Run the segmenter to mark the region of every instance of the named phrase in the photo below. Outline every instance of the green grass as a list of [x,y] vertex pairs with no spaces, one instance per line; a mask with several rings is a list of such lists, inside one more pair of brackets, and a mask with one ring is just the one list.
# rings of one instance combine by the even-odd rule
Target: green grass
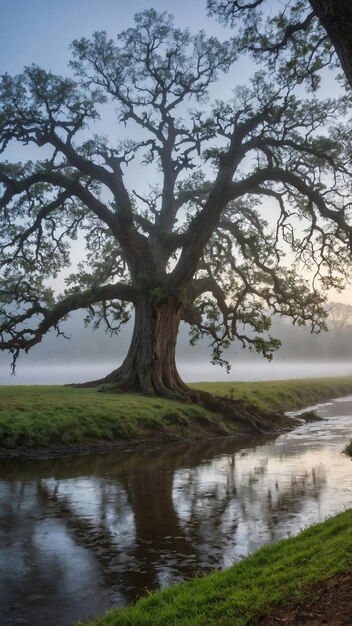
[[[2,386],[0,390],[0,447],[7,450],[22,448],[35,448],[106,441],[127,440],[135,441],[147,438],[170,439],[232,434],[239,431],[238,423],[213,414],[199,406],[134,394],[99,393],[94,389],[83,389],[60,386]],[[248,383],[195,383],[194,387],[243,401],[248,405],[261,408],[269,412],[281,412],[306,406],[332,397],[352,393],[352,377]]]
[[284,412],[300,408],[335,397],[352,393],[352,377],[338,377],[334,378],[324,378],[296,379],[280,381],[250,382],[239,382],[195,383],[191,386],[205,390],[217,395],[226,396],[234,399],[243,400],[250,405],[269,411]]
[[124,609],[115,609],[89,623],[92,626],[242,626],[250,623],[255,624],[255,618],[268,613],[278,604],[303,598],[305,591],[311,585],[352,569],[352,510],[348,510],[324,522],[306,529],[297,536],[263,548],[229,569],[189,581],[146,596],[133,605]]
[[187,436],[191,423],[194,429],[197,424],[209,423],[217,428],[218,418],[207,413],[202,407],[156,398],[148,398],[138,394],[121,394],[99,393],[93,389],[80,389],[61,386],[0,386],[0,447],[7,449],[22,447],[40,447],[99,441],[128,440],[149,437],[158,434],[170,438]]

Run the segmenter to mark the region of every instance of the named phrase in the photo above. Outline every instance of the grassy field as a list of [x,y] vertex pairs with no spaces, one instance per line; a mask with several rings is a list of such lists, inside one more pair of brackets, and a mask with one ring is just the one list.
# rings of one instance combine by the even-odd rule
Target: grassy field
[[352,568],[352,511],[348,510],[325,522],[306,529],[297,536],[263,548],[227,570],[202,577],[151,594],[126,609],[113,609],[101,617],[88,623],[92,626],[242,626],[255,623],[255,618],[269,613],[278,604],[303,598],[305,593],[313,583],[321,582],[339,573],[350,572]]
[[[60,386],[2,386],[0,390],[0,448],[10,450],[27,447],[34,448],[105,441],[140,440],[146,438],[170,439],[232,434],[239,430],[237,423],[208,412],[200,406],[184,404],[158,398],[151,398],[136,394],[119,394],[99,393],[93,389],[82,389]],[[333,397],[352,393],[352,377],[248,383],[197,383],[192,386],[220,395],[242,400],[248,405],[259,407],[269,412],[281,412],[302,407]]]
[[107,441],[136,439],[151,436],[156,433],[163,434],[169,438],[186,435],[190,424],[199,424],[211,422],[216,426],[217,418],[209,415],[204,409],[195,405],[188,405],[157,398],[148,398],[138,394],[119,394],[99,393],[93,389],[82,389],[60,386],[9,386],[0,388],[0,446],[9,449],[26,446],[33,447],[79,443],[102,440]]
[[227,396],[234,399],[245,400],[249,405],[257,407],[267,411],[284,412],[301,408],[336,397],[352,393],[352,377],[337,377],[335,378],[324,378],[296,379],[280,381],[244,382],[195,383],[192,386],[216,395]]

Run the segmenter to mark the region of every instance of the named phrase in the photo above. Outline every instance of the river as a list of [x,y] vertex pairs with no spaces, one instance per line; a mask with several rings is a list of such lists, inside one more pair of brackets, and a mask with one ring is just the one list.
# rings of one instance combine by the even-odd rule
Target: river
[[303,528],[352,505],[352,461],[340,452],[352,435],[352,396],[318,406],[325,421],[309,424],[277,437],[228,438],[193,444],[170,445],[163,448],[46,460],[4,461],[0,462],[0,621],[1,625],[24,624],[67,626],[75,620],[93,617],[113,605],[124,605],[148,590],[159,588],[198,574],[227,567],[264,544],[295,534]]

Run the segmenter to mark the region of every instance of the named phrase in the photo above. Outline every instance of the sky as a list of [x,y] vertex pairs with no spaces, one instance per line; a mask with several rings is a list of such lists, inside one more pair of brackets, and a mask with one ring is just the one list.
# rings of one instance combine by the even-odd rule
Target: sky
[[[70,44],[75,38],[90,37],[94,31],[104,30],[113,38],[121,31],[133,25],[133,18],[136,13],[151,8],[173,14],[177,25],[197,32],[203,28],[206,32],[223,40],[231,36],[232,30],[227,30],[214,19],[207,16],[206,0],[140,0],[132,0],[128,2],[120,0],[63,0],[59,2],[52,0],[0,0],[0,75],[6,72],[12,75],[20,73],[26,65],[36,64],[46,69],[65,76],[71,71],[68,65],[71,58]],[[247,59],[221,82],[221,92],[216,91],[216,97],[230,98],[234,82],[245,82],[248,74],[253,64]],[[139,167],[137,187],[135,171],[132,164],[124,173],[127,186],[141,192],[145,181],[152,184],[158,181],[153,179],[154,171],[144,171],[141,176]],[[14,143],[7,151],[5,157],[13,162],[39,158],[43,152],[34,151],[33,147],[20,148]],[[124,132],[128,137],[130,133],[119,126],[113,127],[114,115],[111,111],[104,119],[96,132],[118,138]],[[72,262],[77,263],[82,257],[82,244],[79,240],[72,245]],[[58,291],[65,289],[64,277],[71,272],[64,270],[55,284]]]
[[[166,10],[175,15],[177,26],[188,27],[195,32],[202,28],[208,33],[224,39],[230,35],[215,19],[207,17],[206,0],[130,0],[59,0],[0,0],[0,74],[7,72],[14,74],[21,72],[24,66],[34,63],[54,72],[65,75],[70,57],[69,46],[73,39],[91,35],[95,30],[106,30],[108,34],[113,37],[119,32],[133,24],[133,17],[135,13],[152,7],[159,11]],[[248,62],[237,65],[234,72],[219,83],[217,97],[226,97],[230,95],[234,77],[237,83],[244,82],[252,64]],[[333,294],[331,299],[351,303],[352,299],[350,292],[346,291],[342,294]]]
[[0,72],[7,71],[11,73],[19,72],[24,65],[34,62],[56,72],[64,72],[70,56],[69,45],[73,39],[88,35],[97,30],[105,30],[112,36],[131,25],[135,13],[152,7],[159,11],[166,10],[177,18],[177,23],[182,27],[189,27],[197,30],[211,26],[212,33],[222,38],[225,30],[213,19],[207,18],[206,0],[153,0],[149,1],[141,0],[73,0],[0,0]]
[[[195,32],[202,28],[223,39],[227,38],[224,28],[213,19],[207,17],[206,0],[149,0],[65,0],[0,0],[0,74],[7,72],[11,74],[20,73],[24,66],[34,63],[54,72],[66,75],[68,63],[71,57],[69,46],[72,41],[83,36],[89,37],[96,30],[106,30],[111,37],[133,25],[133,17],[136,13],[152,7],[159,11],[167,11],[175,16],[177,24],[183,28],[188,27]],[[9,356],[2,354],[0,361],[0,383],[5,384],[23,384],[43,381],[43,372],[36,374],[31,353],[19,361],[17,377],[10,377]],[[21,160],[23,156],[11,153],[8,158]],[[39,350],[43,349],[45,355],[50,350],[45,344],[45,339]],[[231,87],[228,82],[223,86],[226,93],[230,95]],[[83,374],[83,380],[97,375],[97,373]],[[67,360],[73,357],[68,345]],[[64,377],[57,382],[68,382]],[[32,373],[29,378],[28,365]],[[69,380],[73,378],[71,372]]]

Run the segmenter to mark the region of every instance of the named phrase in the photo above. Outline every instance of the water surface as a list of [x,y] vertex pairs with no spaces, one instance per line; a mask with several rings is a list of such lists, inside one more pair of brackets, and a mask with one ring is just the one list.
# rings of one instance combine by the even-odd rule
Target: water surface
[[262,545],[290,535],[352,504],[352,462],[340,452],[352,435],[352,396],[319,406],[319,412],[327,418],[325,422],[306,425],[279,437],[224,439],[190,445],[181,444],[142,451],[131,451],[40,461],[8,461],[0,463],[0,623],[66,626],[78,619],[92,617],[113,605],[123,605],[132,601],[147,589],[155,589],[200,573],[229,566]]

